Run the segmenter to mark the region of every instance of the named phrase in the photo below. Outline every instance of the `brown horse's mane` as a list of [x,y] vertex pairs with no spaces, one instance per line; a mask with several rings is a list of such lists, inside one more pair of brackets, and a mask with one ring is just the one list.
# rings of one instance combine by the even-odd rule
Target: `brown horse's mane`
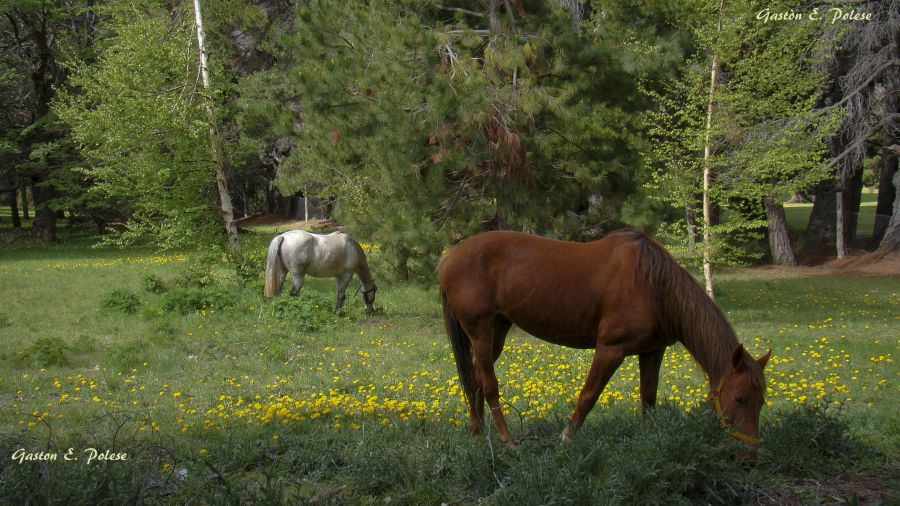
[[[705,292],[697,282],[661,245],[640,230],[625,230],[620,232],[628,240],[639,242],[639,252],[636,264],[636,277],[643,280],[654,294],[655,315],[658,327],[664,338],[680,341],[700,365],[713,383],[731,371],[733,355],[740,344],[733,329],[718,306]],[[751,380],[757,387],[762,387],[762,370],[755,361],[745,356],[745,361],[753,371],[758,370],[759,374],[751,374]]]

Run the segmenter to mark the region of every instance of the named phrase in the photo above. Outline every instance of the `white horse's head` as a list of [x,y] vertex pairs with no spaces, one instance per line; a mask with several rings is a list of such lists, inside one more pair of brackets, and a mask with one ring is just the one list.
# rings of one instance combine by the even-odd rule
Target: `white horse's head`
[[370,288],[361,290],[363,300],[366,310],[372,310],[377,290],[377,286],[373,284]]

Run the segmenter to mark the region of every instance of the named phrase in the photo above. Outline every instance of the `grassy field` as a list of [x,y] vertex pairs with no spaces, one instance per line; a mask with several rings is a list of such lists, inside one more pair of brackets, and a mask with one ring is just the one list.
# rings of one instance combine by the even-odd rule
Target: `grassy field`
[[[867,237],[871,235],[873,229],[875,217],[875,212],[878,196],[878,192],[864,187],[861,197],[861,202],[857,226],[857,232],[859,236]],[[785,215],[789,229],[794,236],[799,236],[805,233],[812,210],[813,204],[799,203],[784,204],[785,210]]]
[[[725,435],[703,404],[705,379],[683,348],[673,347],[666,355],[660,389],[662,408],[647,418],[639,414],[637,362],[630,359],[620,368],[572,445],[557,443],[588,368],[591,353],[554,347],[514,331],[497,366],[501,389],[517,449],[502,448],[493,434],[485,440],[467,435],[465,407],[446,340],[435,288],[380,283],[375,314],[364,314],[357,295],[343,314],[333,315],[334,281],[309,279],[300,298],[262,299],[259,275],[240,281],[231,269],[196,262],[191,254],[91,247],[92,237],[67,230],[66,242],[54,247],[17,241],[0,252],[0,453],[0,503],[96,502],[326,504],[542,504],[815,503],[842,500],[873,503],[897,501],[900,428],[897,354],[900,331],[900,277],[816,276],[807,271],[742,270],[720,277],[718,300],[753,356],[774,349],[767,371],[767,408],[763,410],[761,461],[754,469],[741,469],[733,460],[740,446]],[[246,247],[261,274],[267,235],[247,236]],[[56,462],[16,461],[18,451],[57,453]],[[92,448],[110,453],[89,463]]]

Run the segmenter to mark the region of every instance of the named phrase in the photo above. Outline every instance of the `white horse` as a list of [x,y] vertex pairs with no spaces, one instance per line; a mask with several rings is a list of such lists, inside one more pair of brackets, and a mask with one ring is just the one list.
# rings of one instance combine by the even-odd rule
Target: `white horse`
[[292,273],[292,296],[297,296],[302,288],[306,274],[315,277],[335,277],[337,282],[337,299],[335,311],[339,310],[345,300],[345,291],[355,272],[360,279],[362,297],[366,309],[372,309],[377,288],[373,281],[364,252],[358,242],[343,232],[335,232],[325,235],[314,234],[304,231],[297,230],[284,233],[274,238],[270,244],[268,252],[265,281],[265,297],[275,297],[281,292],[287,271]]

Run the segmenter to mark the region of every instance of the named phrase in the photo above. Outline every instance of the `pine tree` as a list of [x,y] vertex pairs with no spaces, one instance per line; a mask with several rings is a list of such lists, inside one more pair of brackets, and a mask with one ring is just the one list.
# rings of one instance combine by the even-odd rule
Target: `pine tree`
[[337,218],[356,234],[380,245],[390,269],[401,278],[431,279],[434,264],[446,245],[483,229],[506,228],[571,238],[593,237],[623,223],[623,209],[643,208],[632,200],[642,179],[640,151],[645,148],[636,112],[647,105],[636,85],[638,77],[651,79],[659,61],[677,61],[678,55],[664,54],[649,41],[654,35],[649,22],[639,41],[627,20],[635,14],[624,7],[573,17],[572,12],[557,3],[528,5],[517,2],[465,2],[451,9],[438,2],[370,2],[364,5],[322,0],[300,5],[285,50],[286,60],[242,83],[242,132],[267,144],[274,133],[291,137],[294,148],[281,165],[277,182],[286,193],[314,187],[321,196],[336,199]]

